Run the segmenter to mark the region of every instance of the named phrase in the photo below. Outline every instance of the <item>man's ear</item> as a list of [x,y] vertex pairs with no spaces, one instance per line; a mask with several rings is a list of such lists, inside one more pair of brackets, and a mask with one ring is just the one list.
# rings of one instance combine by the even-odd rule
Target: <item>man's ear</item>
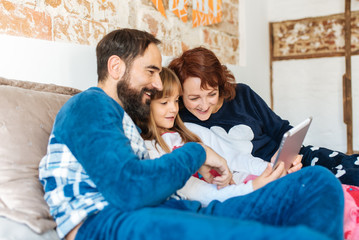
[[108,65],[107,63],[108,71],[109,75],[114,79],[117,80],[121,79],[124,74],[126,69],[126,65],[124,61],[119,57],[115,55],[112,55],[108,60]]

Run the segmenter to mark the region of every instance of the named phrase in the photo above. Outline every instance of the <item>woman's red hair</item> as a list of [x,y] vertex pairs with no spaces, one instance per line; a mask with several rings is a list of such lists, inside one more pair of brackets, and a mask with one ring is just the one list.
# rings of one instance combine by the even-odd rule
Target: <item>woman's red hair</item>
[[182,85],[187,78],[192,77],[197,77],[201,79],[201,87],[206,90],[208,85],[213,88],[218,88],[219,92],[219,96],[227,100],[232,100],[235,96],[236,93],[235,88],[235,78],[232,73],[228,70],[226,66],[222,65],[219,60],[213,52],[203,47],[199,47],[189,50],[185,51],[180,57],[173,59],[170,63],[168,67],[169,68],[176,73]]

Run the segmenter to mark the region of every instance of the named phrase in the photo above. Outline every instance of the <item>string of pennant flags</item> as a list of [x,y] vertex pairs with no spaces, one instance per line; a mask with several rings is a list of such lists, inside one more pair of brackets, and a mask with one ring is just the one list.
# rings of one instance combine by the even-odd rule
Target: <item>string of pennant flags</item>
[[[222,12],[221,8],[222,2],[221,0],[192,0],[192,27],[203,26],[217,23],[221,22],[221,18]],[[169,0],[169,10],[175,14],[180,20],[186,23],[188,19],[188,0]],[[162,0],[151,0],[155,6],[158,11],[166,18],[165,8]]]

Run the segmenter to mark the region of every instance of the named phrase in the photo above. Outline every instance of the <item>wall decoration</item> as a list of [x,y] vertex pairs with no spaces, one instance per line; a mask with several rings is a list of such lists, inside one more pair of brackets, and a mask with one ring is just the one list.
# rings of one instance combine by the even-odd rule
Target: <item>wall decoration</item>
[[353,150],[353,117],[352,94],[351,59],[351,55],[359,55],[359,11],[351,11],[351,0],[345,0],[345,13],[327,16],[284,21],[280,22],[273,22],[269,24],[270,34],[270,89],[271,107],[273,110],[273,70],[272,65],[274,61],[296,59],[301,59],[340,56],[345,56],[346,69],[342,79],[343,93],[343,119],[347,129],[347,154],[359,153]]
[[[192,0],[192,27],[203,26],[217,23],[221,22],[222,8],[222,0]],[[184,22],[187,22],[188,14],[188,0],[169,0],[168,5],[169,3],[169,10],[171,11]],[[161,13],[162,15],[166,17],[164,8],[162,0],[152,0],[152,2],[155,6]]]
[[221,7],[222,3],[221,0],[193,0],[192,22],[192,27],[202,26],[207,25],[213,24],[221,22],[221,13],[222,15]]
[[[295,59],[319,57],[344,56],[345,50],[344,25],[345,21],[344,14],[337,14],[328,16],[285,21],[281,22],[274,22],[270,24],[271,36],[272,54],[273,60]],[[351,14],[351,48],[352,54],[359,54],[359,11],[353,11]]]
[[187,22],[187,16],[188,4],[187,0],[169,0],[169,7],[170,11],[171,11],[184,22]]
[[163,2],[162,0],[152,0],[153,4],[154,4],[158,11],[160,11],[161,14],[165,17],[166,17],[165,11],[164,7]]

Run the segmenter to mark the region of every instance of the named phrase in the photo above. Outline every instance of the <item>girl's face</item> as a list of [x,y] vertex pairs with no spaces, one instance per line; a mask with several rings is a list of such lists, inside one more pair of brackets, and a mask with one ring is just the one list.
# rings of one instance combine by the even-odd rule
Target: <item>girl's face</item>
[[184,81],[183,86],[183,102],[188,111],[189,111],[200,120],[203,121],[208,120],[212,113],[214,113],[218,110],[219,98],[219,92],[218,88],[214,88],[209,86],[205,89],[201,88],[201,79],[197,77],[189,77]]
[[176,117],[178,113],[179,108],[178,104],[179,98],[179,94],[178,87],[175,89],[173,89],[172,94],[169,96],[154,100],[151,101],[151,111],[153,115],[155,123],[161,134],[168,131],[168,129],[172,128],[174,126],[174,122]]

